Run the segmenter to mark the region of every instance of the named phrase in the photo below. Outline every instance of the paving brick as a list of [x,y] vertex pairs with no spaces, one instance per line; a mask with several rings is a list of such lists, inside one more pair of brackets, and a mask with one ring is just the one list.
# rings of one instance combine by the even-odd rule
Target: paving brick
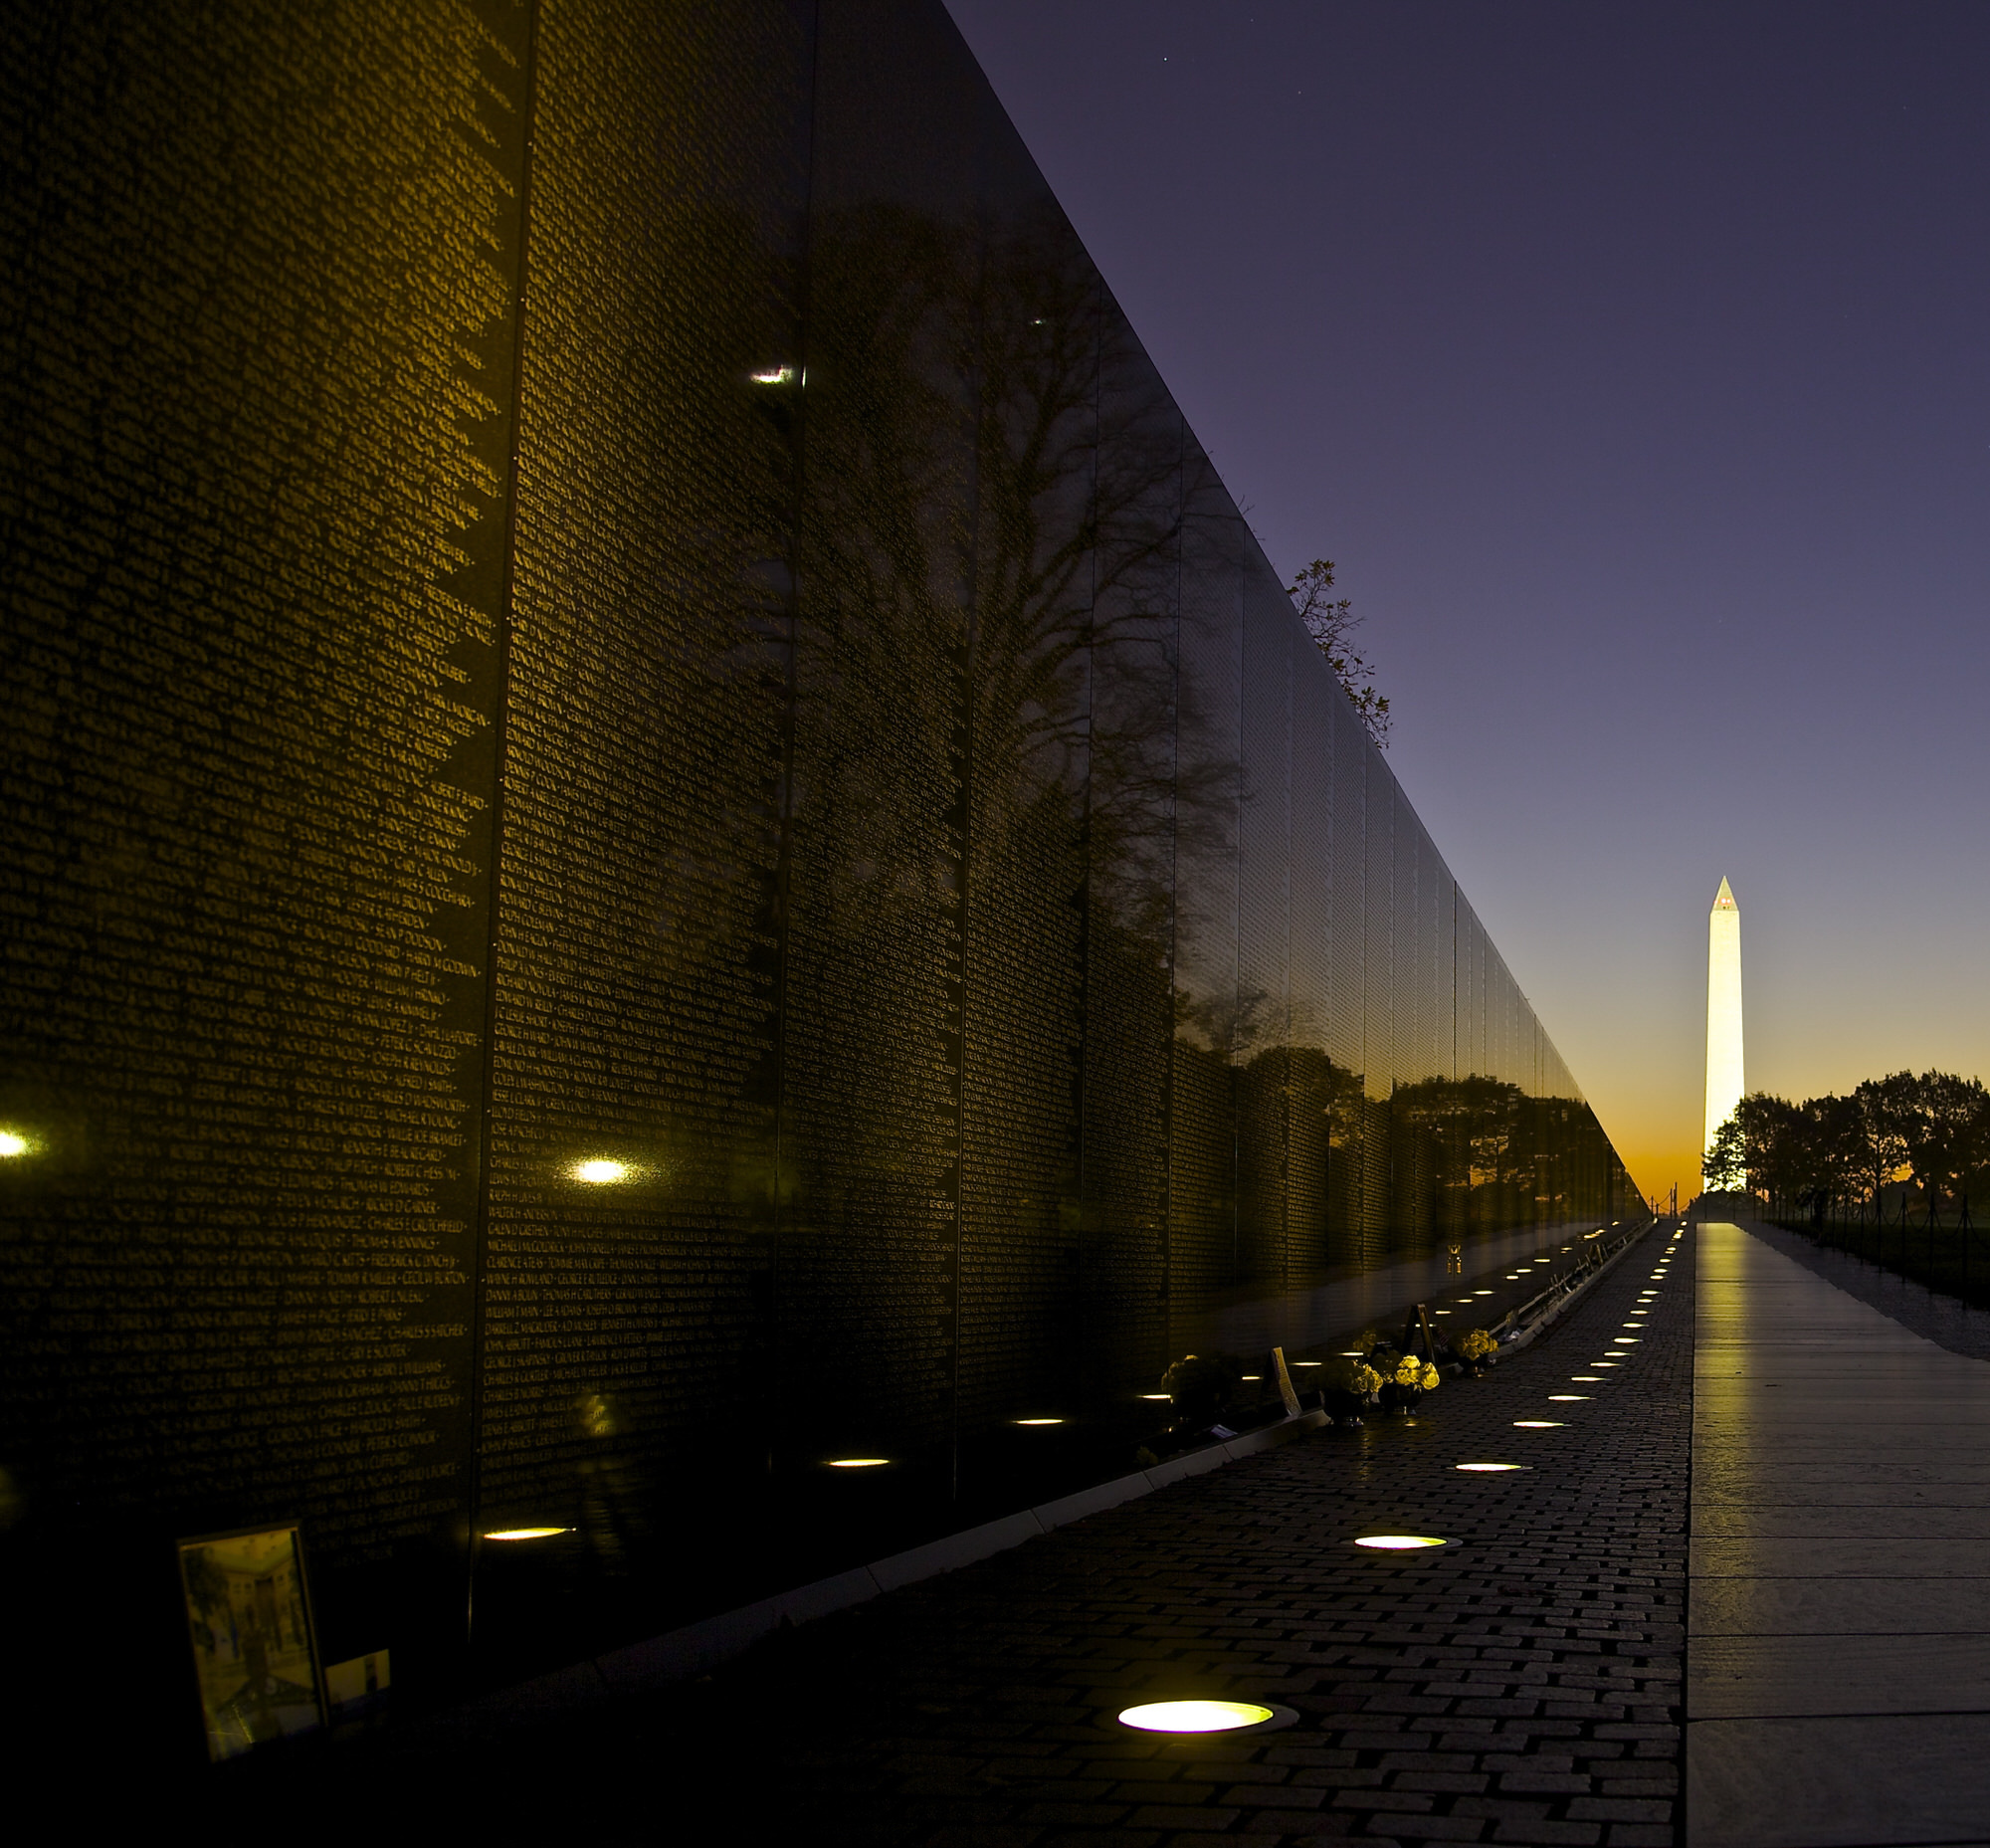
[[[1324,1431],[1068,1526],[1002,1554],[797,1629],[693,1685],[613,1702],[580,1725],[520,1727],[486,1752],[481,1783],[498,1788],[518,1764],[573,1755],[600,1776],[603,1767],[679,1792],[748,1790],[795,1835],[882,1848],[1041,1848],[1351,1836],[1366,1843],[1477,1840],[1655,1848],[1676,1817],[1693,1321],[1692,1264],[1677,1264],[1628,1361],[1594,1386],[1568,1385],[1650,1283],[1646,1252],[1633,1252],[1546,1337],[1482,1380],[1448,1381],[1411,1420]],[[1194,1692],[1283,1702],[1301,1716],[1291,1729],[1225,1740],[1176,1741],[1115,1730],[1111,1716],[1130,1701]],[[1455,1542],[1421,1554],[1362,1553],[1351,1537],[1412,1522]],[[1453,1467],[1475,1457],[1527,1461],[1529,1472],[1476,1477]],[[1522,1432],[1514,1420],[1544,1418],[1561,1428]]]
[[1389,1817],[1387,1826],[1395,1836],[1406,1841],[1452,1840],[1457,1841],[1475,1841],[1482,1838],[1487,1826],[1484,1819],[1453,1813],[1418,1817]]
[[1568,1814],[1571,1819],[1589,1819],[1633,1823],[1667,1823],[1672,1819],[1673,1805],[1669,1799],[1637,1800],[1587,1797],[1578,1799],[1570,1804]]
[[1240,1814],[1240,1810],[1213,1805],[1183,1806],[1156,1804],[1139,1807],[1126,1821],[1134,1828],[1150,1827],[1173,1830],[1225,1828]]

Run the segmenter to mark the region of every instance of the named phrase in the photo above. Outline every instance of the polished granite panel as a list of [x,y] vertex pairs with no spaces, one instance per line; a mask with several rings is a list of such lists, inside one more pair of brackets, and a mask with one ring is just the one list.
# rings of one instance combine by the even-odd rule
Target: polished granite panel
[[6,1566],[87,1634],[30,1646],[164,1712],[184,1664],[146,1572],[179,1535],[302,1519],[328,1657],[392,1647],[398,1699],[554,1666],[1122,1473],[1167,1434],[1159,1378],[1184,1352],[1318,1345],[1503,1254],[1641,1211],[1602,1130],[938,0],[382,0],[327,25],[310,7],[16,9],[0,32],[0,118],[21,129],[1,199],[2,444],[0,1014],[19,1024],[0,1083],[0,1126],[27,1144],[4,1187]]

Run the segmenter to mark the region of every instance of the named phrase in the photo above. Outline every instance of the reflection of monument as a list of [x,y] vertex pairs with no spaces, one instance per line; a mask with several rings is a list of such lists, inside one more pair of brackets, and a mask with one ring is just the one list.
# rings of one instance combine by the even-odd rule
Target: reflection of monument
[[1709,917],[1709,942],[1703,1150],[1710,1150],[1720,1128],[1733,1113],[1744,1092],[1739,911],[1727,880],[1723,877]]

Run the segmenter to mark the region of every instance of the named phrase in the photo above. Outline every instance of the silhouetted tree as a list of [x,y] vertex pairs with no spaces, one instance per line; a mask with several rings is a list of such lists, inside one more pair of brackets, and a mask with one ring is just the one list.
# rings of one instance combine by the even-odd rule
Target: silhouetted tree
[[1906,1070],[1860,1084],[1850,1096],[1825,1095],[1797,1105],[1762,1092],[1742,1098],[1702,1163],[1704,1182],[1711,1190],[1744,1187],[1775,1202],[1878,1198],[1886,1187],[1906,1181],[1932,1202],[1969,1195],[1990,1196],[1990,1094],[1980,1080],[1931,1070],[1918,1075]]
[[1324,656],[1368,733],[1377,746],[1386,749],[1391,720],[1389,700],[1379,694],[1372,677],[1375,670],[1353,647],[1350,635],[1363,619],[1352,614],[1350,598],[1333,599],[1334,562],[1317,558],[1300,571],[1294,585],[1287,588],[1307,631]]

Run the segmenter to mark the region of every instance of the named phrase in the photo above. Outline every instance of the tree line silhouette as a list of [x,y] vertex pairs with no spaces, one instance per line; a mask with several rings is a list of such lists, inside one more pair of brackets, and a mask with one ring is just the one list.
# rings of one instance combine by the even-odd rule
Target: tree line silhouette
[[1761,1091],[1744,1097],[1720,1129],[1701,1166],[1708,1191],[1745,1191],[1767,1199],[1773,1211],[1802,1206],[1821,1219],[1830,1211],[1883,1203],[1893,1189],[1934,1208],[1990,1198],[1990,1093],[1979,1079],[1931,1070],[1918,1075],[1906,1070],[1859,1084],[1850,1094],[1811,1098],[1799,1104]]

